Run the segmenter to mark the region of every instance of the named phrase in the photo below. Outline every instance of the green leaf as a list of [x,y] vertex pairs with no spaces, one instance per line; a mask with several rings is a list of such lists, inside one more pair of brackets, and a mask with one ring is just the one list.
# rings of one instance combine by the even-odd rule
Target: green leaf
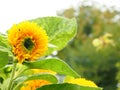
[[[76,34],[77,28],[76,19],[70,19],[59,17],[42,17],[44,18],[39,18],[32,20],[30,20],[39,24],[37,25],[39,25],[45,29],[49,37],[49,42],[50,44],[47,54],[53,53],[51,52],[56,51],[63,49],[67,44]],[[51,47],[51,45],[53,46],[55,47]]]
[[4,67],[7,63],[8,65],[8,53],[6,52],[0,51],[0,68]]
[[58,82],[57,78],[53,75],[49,74],[35,74],[37,75],[33,75],[28,78],[27,81],[30,80],[37,80],[35,79],[39,80],[38,79],[42,80],[46,80],[52,82],[53,83],[57,83]]
[[51,59],[40,60],[32,62],[25,62],[24,65],[26,65],[28,68],[33,69],[45,69],[54,71],[58,73],[59,74],[67,75],[75,77],[80,77],[76,72],[63,61],[57,58],[49,58]]
[[58,82],[57,78],[53,75],[49,74],[34,74],[30,76],[24,76],[17,78],[14,82],[14,89],[12,90],[19,90],[19,89],[23,84],[25,82],[31,80],[46,80],[51,82],[52,83],[56,84]]
[[6,66],[0,69],[0,77],[4,80],[8,78],[10,73],[12,69],[12,66],[10,65],[6,65]]
[[15,81],[18,82],[22,81],[23,82],[31,80],[39,80],[37,79],[41,80],[45,80],[49,81],[53,83],[57,83],[58,82],[57,78],[53,75],[49,74],[44,74],[46,73],[42,74],[35,74],[28,76],[24,76],[20,77]]
[[8,52],[9,56],[12,56],[11,47],[8,41],[8,39],[6,35],[5,34],[1,34],[0,32],[0,51]]
[[0,32],[0,46],[9,47],[7,36],[5,34],[1,34]]
[[80,86],[75,84],[71,84],[66,83],[62,84],[56,84],[46,85],[41,87],[35,90],[102,90],[102,88],[86,87],[88,86],[84,87],[86,86]]
[[6,77],[5,73],[2,67],[0,70],[0,77],[3,79],[7,78]]

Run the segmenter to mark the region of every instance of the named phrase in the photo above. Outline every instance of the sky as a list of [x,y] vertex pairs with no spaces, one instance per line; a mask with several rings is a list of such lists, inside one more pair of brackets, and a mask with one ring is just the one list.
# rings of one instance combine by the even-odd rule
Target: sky
[[[39,17],[52,16],[56,16],[56,11],[62,10],[68,8],[72,6],[73,7],[75,7],[79,5],[84,0],[0,0],[0,31],[1,33],[5,33],[12,25],[20,22],[26,20],[34,19]],[[102,5],[104,4],[108,6],[112,6],[114,5],[118,7],[119,7],[120,3],[120,0],[88,0],[90,1],[92,1],[90,2],[95,1]]]

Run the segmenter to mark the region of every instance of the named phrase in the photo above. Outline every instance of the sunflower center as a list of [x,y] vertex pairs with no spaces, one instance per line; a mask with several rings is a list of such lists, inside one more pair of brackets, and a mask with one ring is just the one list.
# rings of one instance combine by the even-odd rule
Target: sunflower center
[[32,50],[34,46],[34,44],[30,38],[26,38],[24,42],[24,47],[29,50]]

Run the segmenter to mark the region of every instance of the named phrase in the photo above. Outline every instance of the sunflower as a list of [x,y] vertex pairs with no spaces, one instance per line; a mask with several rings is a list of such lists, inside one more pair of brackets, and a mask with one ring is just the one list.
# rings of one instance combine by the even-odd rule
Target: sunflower
[[50,84],[50,82],[45,80],[32,80],[25,82],[21,88],[19,89],[22,90],[35,90],[39,87],[41,87],[41,86]]
[[[52,83],[46,80],[30,80],[25,82],[24,81],[22,88],[21,86],[20,90],[36,90],[37,88],[42,86],[45,85],[51,84]],[[50,74],[55,75],[57,73],[55,72],[50,70],[38,69],[31,69],[33,72],[33,74],[43,73],[47,73],[46,72]]]
[[45,51],[46,52],[48,45],[48,37],[44,29],[36,24],[37,23],[27,21],[23,21],[25,22],[22,22],[18,24],[13,25],[11,29],[9,30],[8,31],[8,39],[12,47],[12,51],[16,57],[19,63],[21,63],[25,60],[31,61],[36,59],[43,55],[44,55]]
[[58,74],[57,73],[51,70],[39,69],[31,69],[34,74],[43,73],[48,73],[54,75]]
[[79,78],[69,77],[69,79],[68,79],[64,82],[75,84],[82,86],[95,87],[97,88],[98,87],[93,81],[87,80],[84,78]]

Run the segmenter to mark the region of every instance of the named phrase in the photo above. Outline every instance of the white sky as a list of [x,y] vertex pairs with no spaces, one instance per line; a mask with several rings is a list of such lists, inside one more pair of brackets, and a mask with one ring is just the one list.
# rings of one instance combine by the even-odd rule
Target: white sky
[[[24,20],[32,19],[45,16],[56,16],[56,11],[63,9],[69,8],[71,6],[75,7],[79,5],[83,0],[0,0],[0,31],[1,33],[5,33],[7,29],[9,29],[12,25],[12,24],[20,22]],[[120,3],[120,0],[96,0],[94,1],[98,1],[101,4],[107,4],[108,6],[111,5],[109,6],[115,5],[119,7]],[[89,0],[92,1],[93,1],[93,0]]]

